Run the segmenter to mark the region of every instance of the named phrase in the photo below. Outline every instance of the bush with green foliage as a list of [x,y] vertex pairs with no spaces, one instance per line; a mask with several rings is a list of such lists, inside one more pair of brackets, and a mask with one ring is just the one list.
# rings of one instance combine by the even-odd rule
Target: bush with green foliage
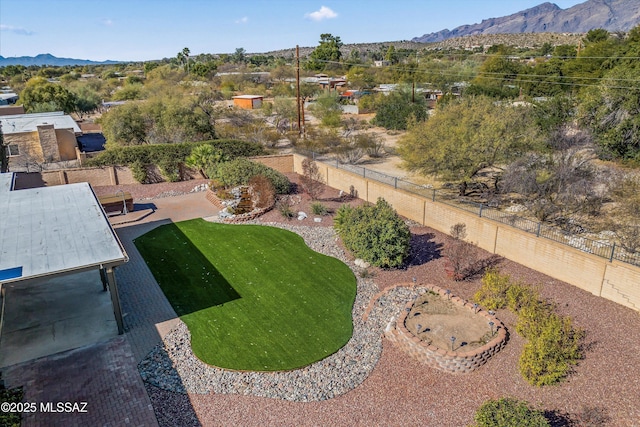
[[285,196],[278,199],[276,203],[276,208],[284,218],[289,219],[293,218],[295,215],[293,208],[293,204],[289,196]]
[[146,183],[148,178],[147,167],[140,161],[135,161],[131,163],[130,162],[129,167],[135,180],[140,183]]
[[247,185],[250,179],[256,176],[261,175],[267,178],[272,184],[277,194],[287,194],[290,190],[290,183],[287,177],[281,173],[260,163],[253,162],[247,159],[241,158],[225,162],[219,163],[207,171],[208,176],[226,186]]
[[511,280],[509,275],[501,275],[497,269],[489,269],[482,278],[482,286],[474,295],[473,299],[480,305],[490,310],[496,310],[504,308],[507,304],[507,292],[511,285]]
[[427,108],[425,98],[421,96],[416,96],[412,102],[411,93],[404,91],[393,92],[387,96],[379,98],[379,100],[376,111],[376,115],[372,121],[375,125],[394,130],[403,130],[407,129],[410,117],[416,122],[420,122],[427,119]]
[[481,305],[494,310],[507,307],[518,316],[515,330],[527,340],[519,361],[519,368],[522,375],[530,384],[538,386],[554,384],[566,377],[572,368],[582,357],[581,342],[585,332],[574,327],[571,318],[557,314],[554,305],[540,299],[538,289],[519,283],[513,283],[509,275],[501,275],[497,270],[493,269],[487,272],[482,280],[483,285],[474,296],[474,300]]
[[221,139],[209,141],[184,143],[127,146],[108,149],[102,152],[94,158],[89,160],[87,164],[93,166],[122,165],[130,165],[135,162],[139,162],[145,165],[158,165],[164,162],[175,162],[176,164],[185,162],[195,148],[203,144],[207,144],[220,151],[226,158],[231,159],[242,157],[257,156],[266,154],[264,148],[259,144],[244,141]]
[[544,416],[544,412],[530,408],[527,402],[521,401],[511,398],[503,398],[496,400],[488,400],[479,408],[475,415],[476,427],[546,427],[551,426],[549,422]]
[[[0,403],[16,404],[21,402],[24,394],[22,388],[6,389],[0,380]],[[19,427],[21,424],[21,412],[10,412],[4,410],[0,412],[0,426],[15,427]]]
[[314,215],[326,215],[328,214],[328,210],[326,206],[319,202],[315,202],[310,205],[311,210]]
[[365,205],[354,208],[348,205],[343,205],[338,209],[334,222],[334,226],[344,245],[355,256],[363,259],[372,265],[386,268],[401,267],[409,251],[410,245],[410,229],[385,199],[379,198],[375,205]]
[[519,368],[522,375],[530,384],[538,386],[555,384],[567,376],[573,366],[582,358],[581,341],[584,335],[582,331],[576,330],[573,326],[571,318],[552,313],[538,312],[548,315],[537,316],[534,322],[530,323],[526,336],[528,340],[519,361]]
[[180,180],[180,165],[186,163],[194,151],[200,151],[205,146],[211,147],[210,151],[216,154],[216,158],[227,159],[233,159],[238,157],[264,155],[265,151],[261,145],[245,141],[229,140],[214,140],[212,141],[187,143],[144,145],[126,146],[108,149],[88,161],[86,165],[93,166],[122,165],[131,167],[134,178],[139,182],[144,183],[148,181],[148,167],[154,165],[158,167],[167,181],[173,182]]

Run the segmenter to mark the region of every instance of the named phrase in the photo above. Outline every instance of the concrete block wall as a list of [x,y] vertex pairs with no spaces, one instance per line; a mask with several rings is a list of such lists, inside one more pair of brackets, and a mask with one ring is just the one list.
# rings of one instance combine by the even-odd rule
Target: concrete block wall
[[113,166],[115,167],[102,167],[55,170],[48,170],[37,172],[19,172],[17,176],[17,182],[21,182],[15,188],[31,188],[41,186],[51,186],[69,184],[83,182],[87,182],[94,186],[106,186],[117,185],[138,184],[128,167]]
[[[476,315],[484,318],[487,322],[492,321],[497,329],[492,340],[480,347],[466,351],[452,351],[428,344],[407,330],[405,323],[406,317],[416,301],[409,301],[394,323],[385,330],[385,337],[391,341],[403,351],[420,362],[434,368],[451,373],[466,373],[474,371],[486,363],[489,359],[503,348],[508,339],[508,333],[503,323],[494,316],[483,310],[477,311]],[[426,289],[437,293],[443,298],[450,298],[452,302],[472,311],[476,311],[472,304],[456,296],[447,296],[445,290],[434,285],[425,285]]]
[[256,162],[261,163],[282,173],[294,173],[294,156],[286,154],[288,155],[264,156],[259,156],[251,157],[250,159]]
[[580,251],[569,246],[560,244],[511,227],[499,226],[495,253],[504,257],[515,260],[519,263],[563,281],[573,284],[595,295],[601,295],[601,288],[608,260]]
[[[319,169],[325,179],[326,184],[333,188],[348,192],[351,186],[357,191],[358,197],[374,204],[378,197],[384,197],[400,214],[421,224],[448,234],[452,226],[458,223],[465,223],[467,232],[467,240],[475,243],[481,248],[578,287],[598,296],[608,299],[629,308],[640,311],[640,267],[596,256],[562,244],[509,226],[439,202],[427,197],[422,197],[338,168],[330,163],[317,162]],[[304,156],[293,154],[294,173],[302,173],[302,161]]]

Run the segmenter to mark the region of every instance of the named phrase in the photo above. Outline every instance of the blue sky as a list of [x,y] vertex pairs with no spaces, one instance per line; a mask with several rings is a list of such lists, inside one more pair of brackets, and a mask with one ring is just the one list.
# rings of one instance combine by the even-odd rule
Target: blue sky
[[[506,15],[541,4],[543,0],[234,0],[0,0],[0,56],[33,56],[43,53],[80,59],[138,61],[173,57],[186,46],[193,53],[231,53],[241,47],[251,53],[303,46],[316,46],[322,33],[339,36],[344,43],[380,42],[405,40],[447,28],[452,29],[460,25],[477,23],[484,19]],[[555,0],[558,7],[568,8],[586,0]]]

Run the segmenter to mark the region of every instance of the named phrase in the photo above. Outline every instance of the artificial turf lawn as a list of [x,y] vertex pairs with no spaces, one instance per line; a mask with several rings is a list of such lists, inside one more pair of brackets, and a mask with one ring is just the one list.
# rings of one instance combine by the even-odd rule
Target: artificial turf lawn
[[193,353],[205,363],[229,369],[263,371],[295,369],[322,359],[338,350],[350,339],[353,330],[351,313],[356,293],[356,280],[351,270],[342,261],[312,251],[297,234],[278,228],[254,225],[226,225],[197,219],[162,226],[136,239],[135,244],[176,312],[190,329]]

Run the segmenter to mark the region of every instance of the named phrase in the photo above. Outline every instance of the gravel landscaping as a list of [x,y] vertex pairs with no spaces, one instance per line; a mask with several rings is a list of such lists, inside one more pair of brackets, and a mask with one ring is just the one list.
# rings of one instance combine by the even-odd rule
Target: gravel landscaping
[[[376,274],[371,279],[358,279],[358,295],[354,308],[354,337],[344,349],[325,360],[301,370],[260,375],[253,373],[223,371],[204,366],[188,356],[188,335],[179,327],[167,336],[165,347],[158,347],[140,365],[160,425],[240,425],[244,426],[393,425],[465,426],[472,424],[475,411],[487,399],[509,397],[526,400],[535,407],[545,410],[554,425],[593,425],[640,426],[640,408],[637,404],[640,388],[640,313],[636,312],[507,260],[502,260],[498,265],[502,273],[539,287],[541,296],[555,303],[559,313],[573,317],[575,326],[585,329],[585,357],[566,380],[558,385],[540,388],[529,385],[518,372],[518,360],[525,342],[515,331],[515,317],[505,309],[496,313],[511,332],[507,346],[478,370],[468,374],[449,374],[420,365],[381,337],[382,329],[399,307],[413,296],[391,291],[380,304],[375,304],[371,316],[363,323],[361,314],[376,292],[417,278],[418,282],[435,284],[469,300],[480,284],[478,277],[462,282],[454,282],[447,278],[440,252],[448,237],[429,228],[412,224],[412,253],[406,268],[395,270],[369,269]],[[352,266],[354,261],[341,247],[330,229],[331,219],[325,216],[321,223],[313,223],[313,215],[303,221],[286,221],[274,210],[258,222],[278,223],[301,234],[313,249],[338,257]],[[302,198],[296,210],[308,209],[309,201]],[[569,423],[581,417],[582,424]],[[605,422],[588,424],[598,418]]]

